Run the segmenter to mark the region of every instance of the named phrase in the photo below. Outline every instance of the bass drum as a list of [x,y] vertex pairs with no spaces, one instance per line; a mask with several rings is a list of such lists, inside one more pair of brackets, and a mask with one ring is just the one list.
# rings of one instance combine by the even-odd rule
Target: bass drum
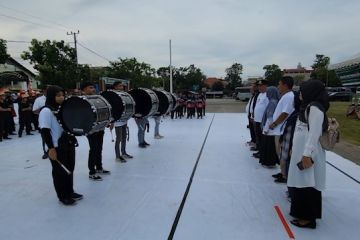
[[60,121],[65,131],[66,131],[76,136],[87,135],[103,130],[110,123],[112,119],[111,114],[111,106],[102,96],[98,95],[90,95],[88,96],[72,96],[66,99],[61,106],[59,113]]
[[135,113],[135,102],[131,95],[126,92],[119,91],[113,90],[109,90],[101,93],[101,97],[102,96],[109,102],[112,107],[112,116],[115,121],[120,120],[125,121],[131,118]]
[[136,104],[135,105],[135,112],[134,117],[146,117],[154,115],[158,110],[159,104],[159,100],[155,92],[149,89],[143,88],[136,88],[138,89],[133,89],[128,92],[133,98]]
[[173,104],[173,99],[171,94],[170,93],[163,90],[153,90],[156,94],[159,100],[159,107],[157,113],[158,115],[162,115],[166,114],[172,110]]
[[173,100],[172,107],[171,111],[174,111],[178,105],[178,100],[177,96],[173,93],[170,93]]

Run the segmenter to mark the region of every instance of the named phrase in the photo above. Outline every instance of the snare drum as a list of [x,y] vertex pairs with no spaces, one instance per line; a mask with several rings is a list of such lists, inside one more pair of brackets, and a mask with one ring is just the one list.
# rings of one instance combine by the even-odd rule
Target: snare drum
[[159,100],[155,92],[149,89],[143,88],[136,88],[138,89],[133,89],[129,91],[129,93],[133,98],[136,104],[135,107],[135,112],[134,117],[146,117],[154,115],[158,110],[159,104]]
[[131,95],[125,92],[113,90],[109,90],[101,93],[101,97],[102,95],[110,104],[112,108],[112,116],[115,121],[120,120],[125,121],[132,117],[135,113],[135,102]]
[[112,119],[111,114],[111,106],[102,96],[98,95],[89,95],[87,96],[72,96],[66,99],[61,106],[59,114],[60,121],[65,131],[67,131],[77,136],[85,135],[89,135],[95,132],[103,130],[109,124]]

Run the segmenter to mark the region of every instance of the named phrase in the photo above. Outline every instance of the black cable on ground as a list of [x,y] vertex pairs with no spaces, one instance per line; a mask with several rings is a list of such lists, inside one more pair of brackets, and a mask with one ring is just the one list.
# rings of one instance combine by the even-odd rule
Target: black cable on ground
[[329,162],[327,161],[325,162],[340,172],[354,181],[359,184],[360,184],[360,181],[356,179],[347,173],[343,171]]
[[172,226],[171,231],[168,237],[168,240],[172,240],[174,236],[177,226],[179,221],[188,195],[196,170],[206,142],[208,137],[209,132],[211,128],[215,115],[216,114],[214,114],[210,124],[206,135],[199,153],[195,164],[190,178],[185,192],[183,196],[183,198],[178,210]]

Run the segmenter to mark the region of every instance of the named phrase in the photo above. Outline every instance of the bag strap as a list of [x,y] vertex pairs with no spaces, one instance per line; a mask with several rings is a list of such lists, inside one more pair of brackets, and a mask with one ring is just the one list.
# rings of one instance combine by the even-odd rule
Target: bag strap
[[310,103],[309,103],[307,107],[306,106],[305,115],[305,119],[307,124],[308,132],[309,130],[309,125],[308,120],[310,111],[310,107],[313,106],[317,107],[318,109],[324,113],[324,117],[322,127],[322,132],[323,132],[327,131],[328,127],[328,119],[325,110],[321,104],[315,101],[314,101]]

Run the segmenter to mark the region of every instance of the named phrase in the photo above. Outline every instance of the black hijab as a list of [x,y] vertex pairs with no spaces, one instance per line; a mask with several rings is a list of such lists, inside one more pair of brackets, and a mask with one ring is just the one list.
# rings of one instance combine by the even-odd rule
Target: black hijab
[[60,104],[56,103],[56,98],[55,100],[56,95],[60,92],[63,92],[64,94],[64,89],[58,86],[54,85],[55,86],[50,86],[47,88],[47,92],[45,106],[50,108],[52,111],[56,111],[58,109],[59,105]]
[[305,122],[306,122],[306,120],[305,116],[306,112],[305,112],[308,105],[316,101],[316,105],[320,105],[322,109],[319,109],[325,113],[329,108],[329,103],[328,94],[323,83],[319,80],[313,79],[311,79],[302,83],[300,86],[300,90],[302,97],[302,101],[300,107],[299,117],[300,121]]

